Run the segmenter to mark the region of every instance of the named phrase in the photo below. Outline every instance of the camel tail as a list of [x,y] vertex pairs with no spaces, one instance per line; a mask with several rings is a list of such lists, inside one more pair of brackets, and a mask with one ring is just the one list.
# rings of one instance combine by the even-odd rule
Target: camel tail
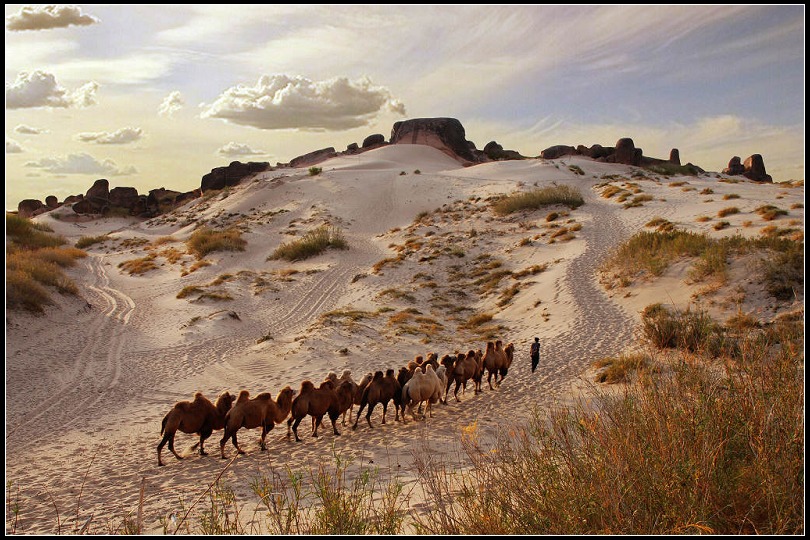
[[163,435],[165,430],[169,415],[168,412],[164,417],[162,421],[160,434]]

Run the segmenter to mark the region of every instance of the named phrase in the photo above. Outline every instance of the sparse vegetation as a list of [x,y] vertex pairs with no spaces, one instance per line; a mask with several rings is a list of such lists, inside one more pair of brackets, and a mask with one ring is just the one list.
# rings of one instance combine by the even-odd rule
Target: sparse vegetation
[[323,168],[319,167],[313,166],[308,169],[309,176],[315,176],[321,173]]
[[348,244],[338,228],[323,225],[317,229],[307,232],[301,239],[283,244],[277,248],[274,252],[268,259],[282,259],[290,261],[300,261],[320,254],[329,248],[340,249],[348,249]]
[[241,238],[241,232],[236,229],[218,230],[203,227],[195,231],[186,242],[187,250],[193,254],[200,260],[210,253],[218,251],[244,251],[247,244],[245,240]]
[[775,219],[781,215],[787,215],[788,211],[777,207],[773,205],[763,205],[755,209],[755,213],[757,213],[763,219],[767,221],[771,221]]
[[651,367],[651,361],[648,355],[641,353],[628,353],[613,357],[604,357],[594,363],[595,367],[600,370],[596,377],[596,382],[612,384],[623,382],[630,382],[635,373],[643,374]]
[[537,189],[530,192],[518,193],[502,198],[493,205],[493,211],[499,215],[507,215],[522,210],[535,210],[546,206],[561,205],[574,209],[584,204],[584,200],[578,189],[565,185],[559,185]]
[[719,210],[717,216],[721,218],[726,217],[730,215],[737,214],[740,212],[739,208],[735,207],[729,207]]
[[110,239],[108,235],[104,235],[92,236],[83,236],[76,241],[75,246],[76,248],[83,249],[90,246],[98,243],[102,243]]

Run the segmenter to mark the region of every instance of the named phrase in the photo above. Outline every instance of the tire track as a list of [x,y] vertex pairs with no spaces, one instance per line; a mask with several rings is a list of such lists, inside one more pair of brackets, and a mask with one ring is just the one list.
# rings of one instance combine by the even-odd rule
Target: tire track
[[93,278],[93,283],[87,286],[88,296],[93,300],[91,304],[98,314],[92,320],[84,346],[75,356],[66,380],[58,389],[47,392],[47,396],[34,406],[16,422],[15,426],[6,436],[7,441],[13,437],[15,442],[24,446],[36,443],[56,432],[64,431],[74,425],[80,418],[85,425],[95,420],[87,415],[94,410],[94,406],[107,396],[107,392],[120,383],[122,371],[122,353],[126,340],[126,333],[135,305],[130,297],[109,286],[109,279],[102,265],[103,256],[91,255],[85,263]]

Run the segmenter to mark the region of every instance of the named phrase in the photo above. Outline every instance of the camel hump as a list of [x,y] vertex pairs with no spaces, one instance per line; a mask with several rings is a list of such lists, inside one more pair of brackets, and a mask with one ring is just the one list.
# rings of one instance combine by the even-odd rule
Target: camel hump
[[306,380],[301,383],[300,395],[301,394],[307,393],[315,389],[315,387],[311,380]]
[[250,395],[248,390],[241,390],[237,399],[237,404],[243,403],[249,400]]

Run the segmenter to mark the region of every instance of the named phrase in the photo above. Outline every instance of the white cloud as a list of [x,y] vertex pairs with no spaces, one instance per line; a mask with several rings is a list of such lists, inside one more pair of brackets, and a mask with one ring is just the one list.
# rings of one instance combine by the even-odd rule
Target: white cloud
[[9,31],[41,30],[59,28],[65,28],[71,26],[86,26],[98,23],[101,21],[96,17],[82,13],[81,8],[74,6],[63,6],[47,5],[43,6],[23,6],[18,13],[6,17],[6,26]]
[[13,153],[23,153],[24,151],[20,144],[15,141],[11,139],[6,139],[5,143],[6,147],[6,154]]
[[117,164],[111,160],[98,161],[93,157],[88,154],[80,153],[56,158],[45,158],[35,161],[27,162],[24,166],[32,168],[40,168],[48,172],[56,174],[96,174],[114,176],[132,175],[138,172],[134,167],[130,166],[119,168]]
[[229,142],[217,151],[218,154],[229,157],[259,155],[265,155],[267,152],[260,150],[256,150],[245,144],[232,142]]
[[271,76],[263,75],[254,87],[240,86],[228,88],[212,105],[203,104],[202,118],[219,118],[235,124],[251,126],[262,129],[312,129],[343,130],[366,125],[384,109],[391,110],[404,114],[404,105],[391,97],[388,89],[374,85],[367,77],[352,81],[344,77],[336,78],[325,81],[313,81],[299,76],[277,75]]
[[36,70],[32,72],[23,72],[18,75],[14,83],[5,85],[6,109],[32,108],[39,107],[66,108],[73,107],[86,107],[96,104],[95,94],[98,89],[98,84],[94,82],[89,82],[72,92],[59,85],[54,75],[40,70]]
[[17,133],[31,135],[37,135],[49,132],[48,130],[39,128],[32,127],[24,124],[18,124],[13,130]]
[[165,98],[159,107],[158,114],[161,116],[171,117],[185,105],[185,102],[180,91],[173,91]]
[[80,141],[87,142],[93,142],[97,144],[127,144],[141,139],[144,131],[140,128],[125,127],[114,132],[81,133],[76,136]]

